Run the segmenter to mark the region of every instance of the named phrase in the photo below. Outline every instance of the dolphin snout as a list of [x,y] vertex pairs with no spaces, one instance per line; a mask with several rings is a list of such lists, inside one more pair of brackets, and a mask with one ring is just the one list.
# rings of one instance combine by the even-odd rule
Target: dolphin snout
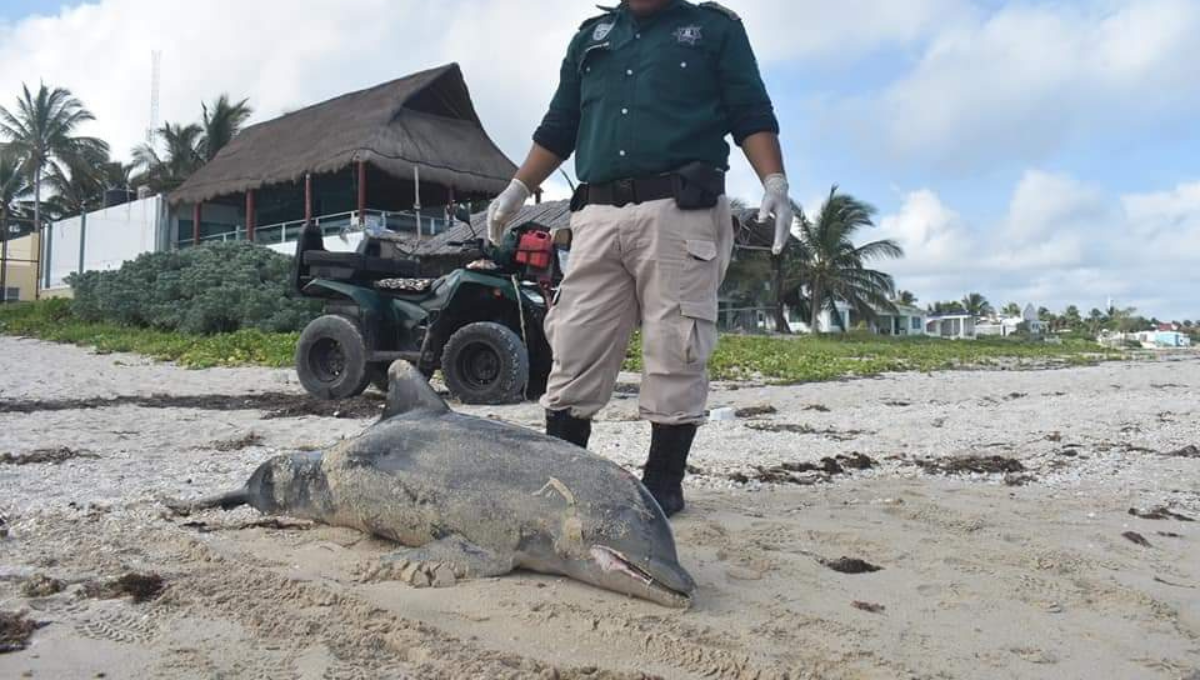
[[652,557],[648,561],[646,570],[656,582],[669,589],[679,593],[690,594],[695,590],[696,586],[695,582],[691,575],[677,562],[660,560]]

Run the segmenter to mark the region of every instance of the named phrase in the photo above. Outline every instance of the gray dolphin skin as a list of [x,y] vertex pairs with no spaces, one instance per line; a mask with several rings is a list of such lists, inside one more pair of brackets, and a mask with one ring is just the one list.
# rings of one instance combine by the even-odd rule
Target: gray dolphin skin
[[331,525],[349,527],[407,546],[384,560],[374,573],[420,585],[444,585],[460,579],[499,576],[519,568],[563,576],[671,607],[688,607],[696,584],[679,562],[670,525],[655,500],[631,473],[603,458],[575,446],[515,425],[454,413],[411,365],[398,361],[391,367],[388,403],[383,418],[358,437],[324,452],[278,456],[260,466],[241,490],[193,502],[177,502],[172,505],[182,511],[250,505],[263,513],[307,519]]

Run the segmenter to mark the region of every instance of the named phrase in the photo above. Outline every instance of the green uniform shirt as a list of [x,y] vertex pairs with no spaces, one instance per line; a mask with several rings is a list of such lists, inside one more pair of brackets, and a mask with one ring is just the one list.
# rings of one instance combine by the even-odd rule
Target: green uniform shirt
[[743,24],[733,13],[711,2],[696,6],[684,0],[673,0],[666,8],[648,19],[637,20],[624,5],[586,22],[571,43],[561,69],[560,82],[548,112],[533,141],[564,159],[576,152],[576,174],[581,181],[595,183],[660,174],[699,160],[727,170],[730,149],[724,138],[730,133],[739,146],[747,136],[764,131],[780,131]]

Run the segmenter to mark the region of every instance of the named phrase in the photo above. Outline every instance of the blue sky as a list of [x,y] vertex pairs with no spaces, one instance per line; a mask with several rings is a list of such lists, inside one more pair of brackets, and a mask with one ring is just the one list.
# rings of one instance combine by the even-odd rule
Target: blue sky
[[0,18],[9,20],[20,19],[27,16],[36,14],[49,15],[57,14],[63,5],[70,5],[79,3],[63,3],[50,0],[5,0],[0,6]]
[[[903,261],[880,264],[926,303],[980,291],[995,303],[1103,307],[1109,299],[1164,318],[1200,318],[1200,306],[1190,292],[1200,288],[1200,150],[1200,92],[1194,74],[1200,55],[1200,1],[1186,0],[726,0],[744,18],[779,113],[794,197],[813,213],[832,183],[878,206],[880,227],[871,236],[896,238],[909,253]],[[0,104],[25,81],[44,80],[73,89],[99,117],[93,129],[123,155],[143,137],[148,117],[150,50],[163,50],[162,117],[174,121],[197,119],[200,102],[223,92],[250,98],[260,119],[449,60],[461,62],[484,123],[503,150],[519,161],[553,89],[561,54],[579,22],[597,12],[585,0],[307,0],[207,0],[93,0],[68,4],[11,0],[0,4]],[[736,152],[730,179],[733,193],[755,202],[761,189]],[[177,22],[183,8],[189,17],[186,31]],[[561,195],[565,186],[556,180],[547,190]],[[52,17],[30,22],[30,12]]]

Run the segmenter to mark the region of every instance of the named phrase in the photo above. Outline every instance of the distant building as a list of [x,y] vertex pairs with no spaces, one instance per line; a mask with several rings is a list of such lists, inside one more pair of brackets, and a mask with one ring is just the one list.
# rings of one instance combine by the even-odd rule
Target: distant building
[[14,224],[9,225],[9,238],[0,244],[0,279],[3,284],[0,288],[0,303],[29,301],[35,299],[37,287],[37,256],[39,248],[38,236],[29,232],[28,228],[21,228]]
[[926,335],[948,339],[974,339],[976,335],[976,319],[973,314],[963,313],[956,313],[932,315],[925,322]]
[[1006,337],[1017,334],[1024,328],[1032,336],[1039,336],[1045,333],[1046,329],[1037,312],[1036,308],[1031,304],[1026,306],[1020,316],[997,317],[977,322],[975,328],[976,336],[995,336]]
[[[145,252],[172,250],[221,241],[250,240],[285,254],[293,253],[295,240],[309,219],[322,228],[329,251],[354,251],[362,241],[362,228],[388,229],[408,236],[406,249],[415,253],[428,241],[446,245],[436,238],[453,224],[451,204],[488,200],[506,187],[517,167],[498,149],[481,125],[458,64],[450,64],[341,96],[245,129],[213,159],[167,197],[149,197],[59,221],[45,229],[40,285],[52,295],[70,295],[64,279],[73,272],[113,269]],[[21,296],[32,298],[32,289]]]
[[194,174],[169,197],[172,243],[182,248],[215,241],[250,240],[287,252],[307,220],[314,220],[330,240],[330,250],[346,250],[355,246],[337,238],[348,226],[372,226],[412,235],[413,244],[446,230],[452,221],[445,207],[453,203],[488,200],[506,188],[517,168],[489,138],[475,110],[458,64],[450,64],[338,97],[245,129],[210,162]]

